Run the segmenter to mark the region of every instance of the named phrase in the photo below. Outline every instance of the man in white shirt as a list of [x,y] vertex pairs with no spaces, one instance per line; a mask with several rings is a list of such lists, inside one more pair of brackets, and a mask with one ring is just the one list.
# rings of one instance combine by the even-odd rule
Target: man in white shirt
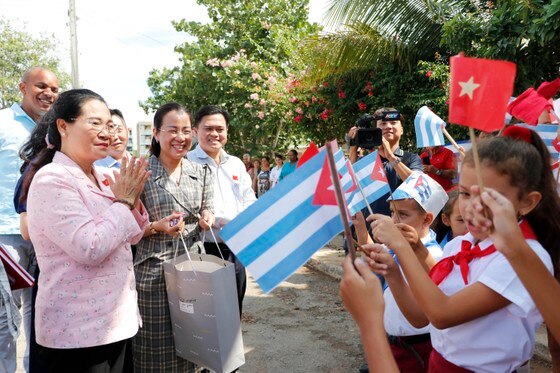
[[[25,72],[19,86],[23,98],[21,104],[15,103],[10,107],[0,110],[0,173],[2,177],[0,181],[0,242],[12,246],[17,253],[19,264],[34,276],[36,268],[35,254],[31,242],[23,239],[20,230],[20,217],[14,207],[14,194],[17,182],[21,175],[20,170],[22,163],[19,152],[24,142],[28,139],[36,124],[49,109],[58,97],[59,91],[59,83],[55,74],[50,70],[40,67],[33,67]],[[29,372],[29,343],[31,336],[32,299],[32,292],[31,288],[16,290],[13,294],[15,302],[22,307],[23,323],[27,342],[24,357],[24,368]],[[9,350],[7,346],[12,344],[12,335],[3,335],[0,329],[0,350],[3,352]],[[16,363],[15,346],[13,346],[13,354],[7,364],[15,369]]]
[[242,311],[242,303],[246,288],[246,276],[244,267],[221,239],[219,235],[220,229],[256,200],[255,194],[252,188],[252,181],[242,160],[237,157],[227,154],[223,147],[227,142],[227,138],[229,122],[229,114],[224,108],[212,105],[202,107],[195,115],[194,132],[198,141],[198,146],[187,154],[187,158],[194,162],[208,165],[214,174],[214,203],[215,221],[212,230],[219,244],[214,243],[213,236],[207,232],[204,236],[206,253],[220,257],[220,251],[225,259],[233,263],[235,267],[240,316]]

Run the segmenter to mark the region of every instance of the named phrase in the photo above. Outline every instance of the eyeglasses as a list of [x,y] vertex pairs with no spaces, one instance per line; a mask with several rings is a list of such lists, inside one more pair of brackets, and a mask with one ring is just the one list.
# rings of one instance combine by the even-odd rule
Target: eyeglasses
[[[100,120],[95,118],[88,118],[84,120],[90,127],[90,128],[99,133],[105,130],[110,134],[114,134],[117,132],[121,132],[121,129],[124,129],[123,126],[114,124],[113,122],[104,123]],[[69,120],[73,122],[77,120],[77,118],[76,118],[72,118]]]
[[180,132],[184,137],[188,137],[191,135],[192,131],[191,129],[184,128],[184,129],[180,131],[174,128],[170,129],[166,129],[160,128],[159,131],[167,132],[171,137],[177,137],[179,134]]
[[128,132],[123,125],[115,125],[116,127],[116,131],[117,133],[121,133]]

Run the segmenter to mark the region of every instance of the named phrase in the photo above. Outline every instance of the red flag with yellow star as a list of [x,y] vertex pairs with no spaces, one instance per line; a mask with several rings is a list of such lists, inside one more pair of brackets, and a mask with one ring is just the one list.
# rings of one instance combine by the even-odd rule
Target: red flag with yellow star
[[449,122],[475,128],[487,132],[495,131],[502,128],[508,102],[512,94],[516,70],[516,64],[507,61],[470,58],[460,55],[450,58],[450,89]]

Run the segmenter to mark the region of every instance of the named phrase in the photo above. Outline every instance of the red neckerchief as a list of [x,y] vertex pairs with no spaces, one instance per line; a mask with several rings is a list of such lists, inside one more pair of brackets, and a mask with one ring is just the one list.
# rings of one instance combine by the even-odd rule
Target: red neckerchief
[[[473,247],[470,241],[463,240],[461,244],[461,251],[454,255],[440,260],[430,271],[429,275],[436,285],[438,285],[450,274],[453,269],[455,264],[459,265],[465,285],[468,284],[469,264],[473,259],[487,256],[497,251],[493,244],[483,250],[481,250],[478,244]],[[521,230],[525,239],[536,239],[536,236],[526,219],[520,223]]]

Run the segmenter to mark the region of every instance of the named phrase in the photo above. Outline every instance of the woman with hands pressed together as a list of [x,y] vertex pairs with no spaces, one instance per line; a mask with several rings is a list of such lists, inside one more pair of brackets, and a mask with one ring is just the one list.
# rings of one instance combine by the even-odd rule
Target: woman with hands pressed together
[[[469,230],[468,234],[455,238],[445,246],[443,258],[431,269],[429,277],[411,251],[410,246],[392,222],[377,214],[371,217],[374,238],[392,248],[396,253],[418,305],[432,324],[431,335],[434,349],[430,359],[430,372],[456,371],[499,372],[512,372],[530,358],[535,342],[535,333],[542,319],[532,299],[502,252],[510,250],[531,250],[550,274],[558,266],[558,249],[557,238],[560,233],[559,206],[549,165],[549,154],[541,139],[528,129],[521,140],[508,137],[497,137],[482,141],[479,145],[481,172],[485,193],[481,196],[478,188],[472,153],[468,152],[463,163],[460,178],[460,210]],[[505,219],[497,204],[488,203],[486,213],[481,198],[488,199],[500,195],[510,202],[509,218]],[[399,303],[401,309],[407,305]]]
[[152,172],[140,197],[147,209],[151,221],[144,231],[144,238],[137,244],[137,253],[134,260],[139,298],[138,302],[144,325],[133,340],[133,358],[136,372],[194,372],[196,365],[176,355],[163,269],[163,262],[183,254],[187,251],[198,253],[202,252],[203,245],[199,238],[199,232],[210,228],[214,224],[213,205],[214,176],[208,168],[184,158],[192,143],[192,132],[190,114],[178,103],[168,103],[160,107],[154,115],[154,125],[149,168]]
[[45,372],[122,372],[126,341],[136,334],[140,323],[132,262],[131,246],[141,238],[148,217],[138,197],[150,173],[146,170],[147,162],[132,158],[112,179],[107,175],[102,175],[93,167],[94,162],[107,156],[107,150],[113,140],[116,130],[107,107],[102,97],[86,88],[63,92],[45,116],[43,125],[48,126],[45,141],[47,145],[32,162],[23,183],[23,196],[27,198],[28,228],[41,270],[36,303],[36,338],[38,345],[38,371]]

